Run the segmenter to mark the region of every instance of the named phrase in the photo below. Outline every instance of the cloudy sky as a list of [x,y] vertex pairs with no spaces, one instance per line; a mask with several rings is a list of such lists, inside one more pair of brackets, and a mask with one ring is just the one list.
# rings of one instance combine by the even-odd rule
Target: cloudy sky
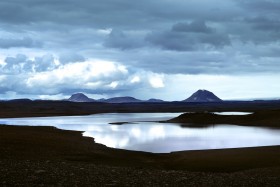
[[129,95],[141,99],[158,98],[168,100],[183,100],[198,89],[208,89],[223,99],[274,98],[280,96],[280,0],[143,0],[139,1],[121,0],[1,0],[0,5],[0,99],[6,99],[26,97],[34,99],[55,99],[66,98],[76,92],[82,92],[94,98],[121,96]]

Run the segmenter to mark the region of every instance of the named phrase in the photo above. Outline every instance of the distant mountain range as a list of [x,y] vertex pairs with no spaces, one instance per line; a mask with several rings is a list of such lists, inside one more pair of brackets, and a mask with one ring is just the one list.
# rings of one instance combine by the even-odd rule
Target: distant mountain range
[[144,102],[141,100],[137,99],[133,97],[125,96],[127,97],[116,97],[107,99],[103,99],[101,100],[102,102],[113,103],[131,103]]
[[157,99],[153,98],[146,101],[149,102],[167,102],[160,99]]
[[182,101],[185,102],[221,102],[222,100],[216,96],[216,95],[209,91],[205,90],[199,90],[194,93],[188,98]]
[[[33,100],[26,98],[17,99],[5,100],[1,100],[0,98],[0,102],[7,102],[22,103],[26,103],[36,101],[43,101],[41,102],[48,101],[60,101],[81,102],[97,102],[102,103],[100,102],[107,103],[156,103],[171,102],[169,101],[165,101],[160,99],[152,98],[148,100],[140,100],[133,97],[126,96],[124,97],[116,97],[105,99],[106,98],[98,99],[94,99],[90,98],[84,94],[82,93],[76,93],[71,96],[71,97],[67,99],[57,100],[51,100],[39,99]],[[198,90],[189,97],[187,99],[180,101],[174,101],[172,102],[193,103],[222,102],[223,100],[218,97],[213,93],[209,91],[205,90]],[[280,98],[262,98],[258,99],[244,99],[226,100],[223,101],[227,102],[259,102],[257,103],[266,102],[280,102]]]
[[[124,97],[115,97],[107,99],[97,99],[99,100],[92,99],[86,96],[85,94],[81,93],[75,93],[77,94],[73,94],[68,100],[68,101],[75,102],[96,102],[115,103],[134,103],[145,102],[154,103],[167,102],[162,100],[153,98],[148,100],[140,100],[133,97],[126,96]],[[219,102],[223,101],[211,92],[206,90],[199,90],[193,94],[188,98],[182,101],[183,102]]]
[[68,99],[66,100],[73,102],[97,102],[114,103],[129,103],[146,102],[165,102],[165,101],[158,99],[140,100],[133,97],[126,96],[124,97],[115,97],[107,99],[104,99],[104,98],[96,100],[88,97],[85,94],[81,93],[75,93]]
[[68,101],[75,102],[95,102],[95,100],[87,97],[87,96],[82,93],[76,93],[72,95],[68,100]]

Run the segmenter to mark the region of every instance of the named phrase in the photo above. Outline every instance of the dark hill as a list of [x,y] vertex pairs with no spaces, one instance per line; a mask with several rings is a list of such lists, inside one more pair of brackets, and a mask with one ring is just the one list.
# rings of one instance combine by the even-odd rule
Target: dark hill
[[188,98],[185,100],[182,101],[184,102],[219,102],[223,101],[211,92],[206,90],[199,90],[193,94]]
[[68,100],[68,101],[75,102],[93,102],[96,100],[87,97],[87,96],[82,93],[75,93],[77,94],[73,94]]
[[205,112],[197,113],[185,113],[175,118],[166,121],[164,122],[178,123],[183,124],[180,126],[192,126],[203,125],[224,124],[232,124],[246,126],[258,126],[275,127],[279,128],[280,126],[279,122],[280,118],[280,110],[264,110],[266,111],[261,111],[255,112],[251,114],[245,115],[220,115],[212,113]]
[[152,99],[147,100],[147,102],[155,103],[156,102],[166,102],[160,99],[150,98]]
[[128,97],[129,96],[125,97],[116,97],[107,99],[102,102],[113,103],[131,103],[142,102],[142,101],[137,99],[133,97]]

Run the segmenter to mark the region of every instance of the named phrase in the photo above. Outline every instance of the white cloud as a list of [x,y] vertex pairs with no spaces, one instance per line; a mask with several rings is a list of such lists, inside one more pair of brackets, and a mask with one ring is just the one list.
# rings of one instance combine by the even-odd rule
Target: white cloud
[[[71,85],[75,87],[80,87],[82,88],[85,84],[89,88],[98,88],[100,85],[99,81],[103,79],[104,80],[114,80],[114,78],[118,78],[123,76],[128,73],[128,71],[125,66],[122,65],[115,62],[106,61],[98,60],[90,60],[88,61],[75,63],[71,63],[63,65],[58,68],[53,70],[40,73],[35,73],[30,77],[28,78],[26,83],[30,87],[34,87],[38,86],[45,87],[50,87],[61,86],[65,84],[69,86]],[[116,87],[115,82],[112,86]]]
[[139,83],[141,80],[139,76],[136,76],[132,78],[130,82],[133,83]]
[[39,95],[39,99],[46,100],[58,100],[65,97],[63,94],[56,94],[54,95]]
[[113,89],[118,88],[116,87],[120,84],[116,81],[113,81],[113,82],[109,84],[109,88],[110,87]]
[[106,29],[99,29],[98,28],[97,33],[104,35],[109,35],[112,31],[112,29],[110,28]]
[[150,76],[149,81],[150,85],[154,88],[161,88],[165,87],[163,80],[164,76],[162,75],[157,74],[153,74],[151,75]]
[[[94,59],[87,60],[83,62],[75,62],[64,64],[59,62],[58,59],[51,56],[51,62],[58,64],[52,68],[47,68],[43,71],[37,72],[35,70],[27,73],[22,71],[17,71],[20,73],[15,73],[3,75],[0,76],[0,88],[3,92],[14,91],[17,97],[20,95],[30,94],[31,98],[47,99],[64,98],[76,92],[83,92],[89,95],[92,95],[100,97],[107,97],[128,95],[135,96],[134,91],[138,90],[154,88],[160,88],[164,86],[163,80],[164,76],[163,75],[140,69],[132,69],[127,67],[119,62]],[[25,62],[35,62],[36,60],[26,57]],[[17,58],[11,58],[16,60],[15,65],[18,61],[23,66]],[[10,79],[9,83],[5,80]]]
[[4,80],[5,80],[6,76],[4,75],[0,75],[0,82]]

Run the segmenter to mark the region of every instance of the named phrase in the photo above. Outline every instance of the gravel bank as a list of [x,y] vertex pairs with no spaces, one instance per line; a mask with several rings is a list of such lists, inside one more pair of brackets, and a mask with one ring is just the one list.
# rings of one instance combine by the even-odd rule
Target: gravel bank
[[43,161],[19,160],[21,161],[7,160],[0,160],[0,186],[82,186],[214,186],[263,186],[278,187],[280,183],[280,167],[272,168],[258,169],[239,172],[227,173],[199,172],[191,172],[187,171],[151,169],[127,167],[118,167],[78,162],[52,161],[47,160]]

